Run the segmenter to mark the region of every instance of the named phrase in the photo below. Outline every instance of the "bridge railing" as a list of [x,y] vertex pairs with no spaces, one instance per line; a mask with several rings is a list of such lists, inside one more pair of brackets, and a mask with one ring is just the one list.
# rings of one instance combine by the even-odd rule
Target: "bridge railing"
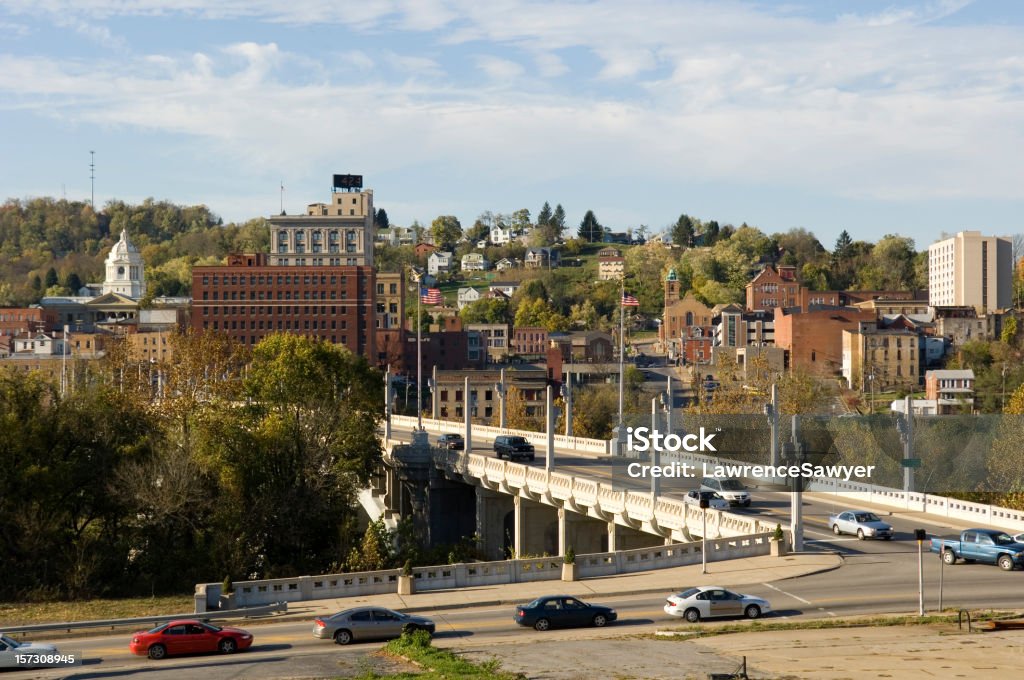
[[[924,513],[974,523],[996,526],[1014,531],[1024,531],[1024,511],[992,505],[971,502],[937,495],[909,492],[899,489],[830,478],[813,478],[806,491],[825,493],[860,502],[867,502],[894,508]],[[556,447],[608,454],[614,451],[615,441],[555,436]],[[501,434],[524,436],[535,445],[546,446],[546,434],[523,430],[504,429],[473,425],[473,433],[487,440]],[[715,464],[734,462],[699,454],[681,452],[663,456],[663,461],[672,458],[689,462]],[[423,419],[424,427],[437,432],[458,431],[462,425],[453,421]],[[407,416],[392,416],[392,424],[404,427],[416,426],[417,418]]]
[[[278,602],[363,597],[370,595],[397,593],[399,569],[235,582],[234,607],[249,607]],[[417,567],[412,569],[416,592],[540,581],[559,580],[562,576],[562,558],[543,556],[511,560]],[[657,546],[612,552],[576,555],[577,577],[588,578],[684,566],[701,563],[701,542]],[[719,561],[770,554],[770,533],[765,533],[706,540],[708,562]],[[198,584],[199,589],[220,584]]]

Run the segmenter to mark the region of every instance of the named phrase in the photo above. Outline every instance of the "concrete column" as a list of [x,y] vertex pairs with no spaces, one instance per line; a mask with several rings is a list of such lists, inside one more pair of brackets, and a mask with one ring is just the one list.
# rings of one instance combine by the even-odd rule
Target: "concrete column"
[[554,428],[555,424],[554,413],[552,386],[548,385],[546,389],[546,441],[545,468],[549,471],[553,470],[554,460]]
[[607,552],[614,552],[618,550],[617,533],[617,525],[613,522],[607,522]]
[[567,373],[565,385],[566,395],[565,401],[567,410],[565,424],[565,436],[569,437],[573,437],[573,406],[572,383],[572,373]]
[[514,497],[514,532],[513,541],[514,557],[519,560],[525,552],[524,532],[525,518],[525,507],[524,509],[525,500],[519,496]]
[[505,370],[503,367],[500,371],[500,388],[497,390],[499,394],[500,400],[499,427],[503,429],[506,428],[506,416],[507,412],[506,407],[506,395]]
[[[514,512],[515,498],[509,495],[489,490],[482,487],[475,487],[476,495],[476,533],[481,539],[481,549],[488,559],[497,560],[505,559],[505,522],[508,514]],[[510,531],[509,539],[513,538]]]
[[[567,547],[567,511],[563,508],[558,508],[558,555],[565,555]],[[550,387],[547,389],[550,391]]]

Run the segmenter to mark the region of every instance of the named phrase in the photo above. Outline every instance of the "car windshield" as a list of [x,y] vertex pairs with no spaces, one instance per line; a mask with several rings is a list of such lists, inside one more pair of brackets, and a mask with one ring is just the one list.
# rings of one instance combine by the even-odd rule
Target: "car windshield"
[[690,588],[678,594],[677,597],[684,599],[688,599],[692,597],[701,592],[698,588]]
[[857,522],[877,522],[882,521],[873,513],[857,513],[855,516]]
[[146,632],[151,634],[160,632],[165,628],[166,628],[168,624],[161,624],[147,631]]
[[213,632],[219,632],[223,629],[221,627],[208,623],[203,623],[202,625],[210,631]]
[[995,544],[1000,545],[1007,545],[1015,543],[1014,539],[1006,533],[997,533],[992,535],[992,539]]
[[526,609],[532,609],[540,607],[542,605],[545,598],[538,598],[523,606]]
[[721,486],[723,490],[734,491],[740,491],[745,489],[742,483],[737,480],[733,479],[726,479],[721,482]]
[[508,441],[512,444],[517,444],[515,445],[527,443],[525,439],[521,437],[513,437]]
[[0,635],[0,640],[7,645],[12,648],[18,648],[23,644],[5,635]]

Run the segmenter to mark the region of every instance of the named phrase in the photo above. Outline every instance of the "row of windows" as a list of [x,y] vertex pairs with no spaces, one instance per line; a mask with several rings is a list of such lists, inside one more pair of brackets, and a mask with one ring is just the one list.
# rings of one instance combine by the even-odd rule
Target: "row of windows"
[[[320,257],[315,258],[311,258],[311,262],[307,262],[307,258],[297,258],[292,262],[286,257],[277,258],[276,264],[282,266],[294,265],[295,266],[306,266],[311,264],[313,266],[325,266],[324,258]],[[356,266],[360,265],[359,258],[346,258],[345,266]],[[342,266],[341,258],[329,258],[327,264],[332,267],[337,266]]]
[[[325,252],[320,244],[312,244],[310,252],[315,254]],[[330,244],[327,252],[333,254],[337,254],[341,252],[339,245],[335,244]],[[294,253],[299,254],[306,254],[305,244],[297,244],[294,249]],[[286,254],[292,252],[287,245],[278,245],[278,254]],[[358,253],[357,246],[353,244],[347,244],[344,252],[349,253]]]
[[[248,341],[246,335],[240,335],[235,338],[242,344],[248,344],[255,345],[264,338],[262,336],[252,335],[248,336]],[[348,336],[344,335],[340,336],[334,335],[330,335],[330,343],[337,344],[347,345]],[[279,325],[277,330],[300,330],[297,328],[283,328]],[[208,328],[207,327],[204,322],[204,329]],[[322,339],[326,339],[325,335]]]
[[[323,290],[317,291],[304,290],[300,299],[300,291],[277,291],[276,300],[315,300],[338,299],[337,290],[333,289],[328,292]],[[224,297],[220,299],[218,291],[213,291],[212,300],[235,300],[246,301],[246,291],[231,291],[229,299],[228,291],[224,291]],[[252,300],[274,300],[274,291],[261,291],[249,291],[253,294],[247,299]],[[340,300],[348,300],[348,290],[341,290]],[[208,291],[203,291],[202,299],[207,301],[211,299]],[[359,297],[365,296],[365,289],[361,288],[358,292]]]
[[[204,274],[202,278],[203,285],[210,285],[212,280],[212,286],[227,285],[247,285],[251,286],[273,284],[275,279],[274,275],[248,275],[248,284],[245,275],[226,275],[221,276]],[[303,275],[277,274],[276,279],[277,285],[303,284],[308,285],[325,285],[329,282],[332,286],[339,284],[339,278],[336,274],[328,276],[324,274],[316,275],[307,274]],[[366,286],[369,281],[368,276],[362,276],[359,280],[360,286]],[[340,279],[340,285],[345,286],[348,282],[348,276],[342,275]]]
[[[249,321],[249,330],[274,330],[276,322],[276,330],[290,330],[294,329],[311,330],[325,330],[329,328],[336,331],[339,327],[336,319],[327,320],[307,319],[298,320],[284,319],[273,320],[255,319]],[[222,328],[218,320],[212,320],[212,330],[246,330],[246,320],[224,320]],[[341,320],[340,330],[347,330],[347,320]],[[210,322],[204,320],[202,328],[206,329],[210,327]],[[361,322],[360,327],[365,329],[365,322]]]
[[[315,243],[320,243],[323,239],[323,233],[319,230],[313,230],[310,235],[310,240]],[[346,243],[357,243],[357,233],[353,230],[346,230]],[[294,231],[295,243],[304,243],[306,231]],[[289,231],[283,229],[278,232],[279,243],[288,241]],[[332,244],[339,240],[339,231],[333,230],[329,232],[328,239]]]
[[[338,315],[338,306],[311,306],[301,306],[301,313],[299,306],[264,307],[244,306],[223,307],[223,315],[260,316],[292,316],[296,315],[315,316]],[[203,316],[221,316],[221,307],[212,307],[212,313],[209,307],[203,307]],[[341,315],[350,315],[361,311],[359,307],[351,307],[341,306]]]

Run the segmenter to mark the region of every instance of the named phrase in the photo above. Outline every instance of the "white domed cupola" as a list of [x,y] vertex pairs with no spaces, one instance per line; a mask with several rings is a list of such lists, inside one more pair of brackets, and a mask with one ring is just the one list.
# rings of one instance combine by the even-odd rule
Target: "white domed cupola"
[[143,298],[145,294],[144,262],[137,248],[128,239],[126,230],[122,230],[119,241],[114,245],[107,257],[105,266],[106,274],[102,289],[102,294],[115,293],[135,299]]

